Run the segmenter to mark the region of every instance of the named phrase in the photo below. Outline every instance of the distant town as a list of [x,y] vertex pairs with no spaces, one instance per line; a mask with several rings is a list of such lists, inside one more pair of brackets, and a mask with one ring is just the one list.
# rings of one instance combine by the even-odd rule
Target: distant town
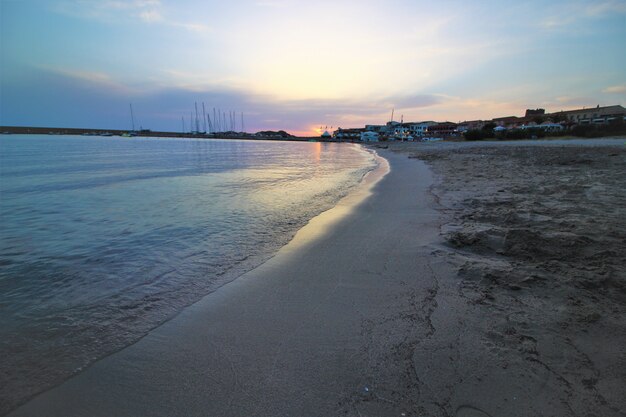
[[524,116],[510,116],[494,118],[489,120],[474,120],[457,123],[429,121],[409,122],[390,120],[383,125],[368,124],[360,128],[339,128],[335,130],[324,130],[320,136],[296,137],[283,130],[275,131],[270,130],[253,133],[230,131],[210,133],[200,131],[180,132],[153,131],[148,129],[132,130],[118,130],[75,128],[4,126],[0,126],[0,134],[31,134],[105,136],[184,137],[265,140],[316,140],[336,142],[420,141],[502,139],[521,139],[565,136],[594,137],[621,135],[626,135],[626,110],[622,105],[600,106],[548,113],[543,109],[526,109]]
[[513,116],[500,117],[489,120],[472,120],[459,123],[429,121],[409,122],[389,120],[385,125],[366,125],[362,128],[337,129],[331,133],[327,131],[322,134],[322,139],[342,141],[361,141],[365,142],[393,140],[414,141],[428,141],[459,138],[457,139],[476,140],[492,138],[507,139],[537,138],[549,136],[576,136],[589,137],[619,134],[626,134],[626,109],[620,105],[615,105],[602,107],[598,106],[594,107],[548,113],[543,109],[527,109],[523,117]]

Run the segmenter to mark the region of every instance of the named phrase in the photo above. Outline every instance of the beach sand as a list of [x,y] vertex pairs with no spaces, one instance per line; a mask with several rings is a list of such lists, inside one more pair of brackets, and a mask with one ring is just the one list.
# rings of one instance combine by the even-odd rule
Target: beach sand
[[333,209],[316,218],[269,261],[204,298],[133,345],[98,362],[80,374],[20,407],[10,416],[450,416],[461,417],[508,416],[623,416],[626,410],[625,219],[626,151],[617,146],[576,147],[425,146],[395,143],[382,151],[392,170],[370,188],[367,184]]
[[[441,234],[449,248],[440,252],[457,271],[457,297],[468,305],[465,317],[459,317],[459,338],[450,338],[449,354],[457,362],[472,363],[466,356],[473,355],[476,367],[451,365],[448,369],[453,384],[441,392],[439,384],[429,394],[443,405],[458,396],[463,385],[474,391],[481,407],[493,415],[624,416],[626,410],[626,139],[611,141],[537,142],[520,145],[513,143],[469,144],[422,146],[418,144],[392,144],[390,148],[427,162],[436,175],[432,191],[442,211]],[[434,352],[445,350],[445,346],[426,343],[420,349]],[[509,407],[514,403],[520,408],[515,412]]]

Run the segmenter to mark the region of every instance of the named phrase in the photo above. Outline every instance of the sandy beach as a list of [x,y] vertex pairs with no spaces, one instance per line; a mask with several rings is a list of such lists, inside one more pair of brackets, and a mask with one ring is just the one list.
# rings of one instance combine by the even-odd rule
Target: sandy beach
[[[447,247],[441,253],[456,272],[458,281],[456,303],[465,304],[467,313],[459,319],[459,335],[450,334],[450,358],[456,358],[447,370],[454,384],[443,390],[439,384],[431,391],[432,399],[449,406],[466,384],[475,394],[474,399],[488,415],[620,416],[626,413],[626,203],[626,139],[613,140],[438,144],[392,144],[390,148],[427,162],[436,176],[431,190],[441,213],[441,235]],[[447,349],[442,345],[424,344],[419,349],[434,351]],[[454,415],[449,408],[440,415]]]
[[377,148],[385,161],[362,186],[331,210],[315,218],[269,261],[212,293],[136,343],[100,361],[58,387],[43,393],[8,415],[13,416],[444,416],[466,417],[505,416],[626,416],[626,177],[626,148],[623,139],[599,142],[487,144],[392,144]]

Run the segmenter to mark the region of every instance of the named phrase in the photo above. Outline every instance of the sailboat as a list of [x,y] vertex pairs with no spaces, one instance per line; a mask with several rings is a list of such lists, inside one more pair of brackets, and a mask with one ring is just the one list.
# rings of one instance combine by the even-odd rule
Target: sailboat
[[130,137],[137,136],[135,129],[134,115],[133,112],[132,103],[130,103],[130,111],[132,127],[132,130],[128,132],[122,134],[122,137]]

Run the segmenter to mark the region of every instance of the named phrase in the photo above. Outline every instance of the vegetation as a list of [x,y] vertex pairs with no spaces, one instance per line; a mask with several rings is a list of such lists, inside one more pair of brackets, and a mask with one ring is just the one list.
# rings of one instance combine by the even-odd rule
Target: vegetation
[[614,119],[609,124],[601,125],[579,125],[575,126],[570,130],[565,129],[560,131],[547,132],[540,128],[518,129],[511,129],[495,133],[493,129],[496,125],[492,123],[485,125],[481,130],[469,130],[464,133],[465,140],[474,141],[495,138],[501,140],[509,140],[532,139],[548,137],[557,137],[573,135],[578,137],[589,138],[622,135],[626,135],[626,124],[623,119]]
[[622,135],[626,135],[626,124],[623,119],[619,119],[615,118],[606,125],[577,125],[572,129],[572,133],[574,136],[590,138],[607,136]]
[[269,131],[261,131],[256,133],[257,136],[274,137],[288,138],[295,137],[283,130],[275,131],[271,131],[267,130]]
[[464,136],[465,140],[470,141],[474,141],[486,139],[483,135],[483,130],[473,129],[472,130],[468,130],[464,132]]
[[550,118],[551,118],[553,123],[559,123],[567,121],[567,117],[564,112],[559,112],[551,115]]

